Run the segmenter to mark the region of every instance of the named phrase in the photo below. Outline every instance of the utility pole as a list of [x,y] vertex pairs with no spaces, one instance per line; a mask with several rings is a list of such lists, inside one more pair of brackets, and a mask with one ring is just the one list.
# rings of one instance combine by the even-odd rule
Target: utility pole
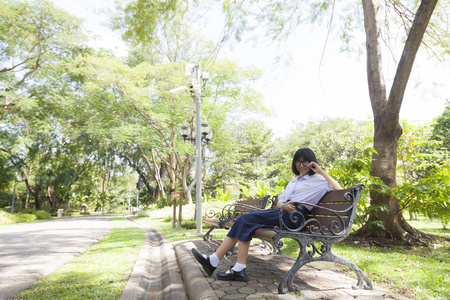
[[190,93],[196,108],[196,129],[195,138],[189,138],[190,128],[186,124],[181,127],[181,134],[186,142],[187,140],[195,142],[196,156],[196,174],[195,179],[196,191],[195,202],[196,200],[195,216],[197,235],[202,235],[202,217],[201,219],[202,211],[202,141],[207,143],[211,140],[212,134],[207,123],[201,124],[202,85],[203,87],[209,79],[209,72],[202,72],[201,65],[197,63],[198,64],[188,64],[186,67],[186,75],[191,75],[191,82],[189,87],[183,86],[175,88],[169,91],[172,94],[177,94],[188,90]]
[[195,90],[196,112],[196,177],[196,223],[197,235],[202,233],[202,176],[201,170],[202,164],[202,153],[201,149],[202,145],[201,120],[201,106],[202,102],[201,77],[201,69],[200,64],[196,64],[192,76],[192,84]]

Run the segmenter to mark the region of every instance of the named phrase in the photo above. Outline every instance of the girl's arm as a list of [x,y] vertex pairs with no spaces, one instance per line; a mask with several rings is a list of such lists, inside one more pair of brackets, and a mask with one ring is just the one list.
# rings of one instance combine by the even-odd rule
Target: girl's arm
[[337,181],[335,180],[327,173],[322,169],[321,168],[318,164],[314,162],[310,162],[308,165],[309,169],[310,168],[316,173],[324,177],[327,181],[330,186],[335,190],[339,190],[343,189]]

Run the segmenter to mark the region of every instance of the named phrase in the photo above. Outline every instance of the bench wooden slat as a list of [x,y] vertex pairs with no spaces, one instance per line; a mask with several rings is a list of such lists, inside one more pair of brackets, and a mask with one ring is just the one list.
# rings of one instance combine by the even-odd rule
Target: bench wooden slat
[[220,223],[220,220],[217,218],[204,218],[203,220],[204,222],[213,226],[229,229],[233,226],[234,222],[235,221],[227,221]]
[[331,209],[337,211],[344,211],[342,212],[336,212],[340,215],[344,215],[345,216],[349,215],[349,211],[347,210],[351,204],[347,202],[346,203],[334,204],[323,205],[321,204],[322,207],[316,207],[309,212],[308,215],[312,216],[317,215],[334,215],[336,214],[330,211],[331,210],[323,209],[326,208]]
[[[316,216],[312,219],[319,221],[318,222],[324,226],[328,226],[331,222],[335,221],[339,221],[338,217],[328,216]],[[343,217],[344,222],[346,222],[348,219],[349,218]],[[311,218],[310,220],[312,220]]]
[[236,201],[236,204],[241,203],[248,204],[246,205],[251,205],[262,208],[260,207],[263,205],[263,201],[261,201],[265,198],[255,198],[251,197],[245,200],[240,200]]
[[255,230],[254,236],[263,240],[272,241],[274,236],[277,233],[272,229],[274,228],[259,228]]
[[345,201],[350,202],[344,198],[345,193],[349,192],[351,190],[349,189],[343,189],[341,190],[335,190],[328,192],[321,198],[320,203],[322,204],[330,202],[340,202]]

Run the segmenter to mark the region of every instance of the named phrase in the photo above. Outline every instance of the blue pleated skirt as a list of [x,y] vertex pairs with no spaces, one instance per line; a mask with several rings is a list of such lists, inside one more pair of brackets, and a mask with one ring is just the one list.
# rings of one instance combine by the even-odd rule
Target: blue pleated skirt
[[[280,209],[268,209],[270,210],[258,211],[244,214],[237,218],[234,224],[228,233],[227,236],[231,238],[235,238],[242,241],[249,241],[251,240],[256,229],[261,228],[273,228],[280,225],[279,216]],[[291,228],[297,228],[301,225],[302,219],[301,217],[298,217],[298,221],[294,223],[290,221],[289,213],[283,210],[282,217],[285,225]],[[306,221],[307,218],[307,211],[299,209],[297,211],[301,213]]]

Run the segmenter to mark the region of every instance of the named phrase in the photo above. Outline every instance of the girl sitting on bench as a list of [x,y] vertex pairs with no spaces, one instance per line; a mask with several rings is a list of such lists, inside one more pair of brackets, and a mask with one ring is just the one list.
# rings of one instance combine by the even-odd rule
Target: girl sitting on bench
[[[297,150],[293,158],[292,165],[292,171],[297,177],[291,182],[287,186],[284,192],[278,198],[277,209],[272,209],[244,214],[237,218],[234,224],[221,244],[214,254],[210,255],[204,255],[194,248],[192,250],[195,259],[201,264],[208,275],[211,276],[218,265],[221,258],[238,243],[238,252],[236,264],[227,271],[217,273],[218,280],[237,281],[248,281],[249,279],[246,269],[246,263],[251,239],[256,229],[266,227],[274,227],[279,226],[279,210],[286,202],[293,201],[300,201],[313,204],[317,204],[327,191],[343,189],[340,185],[320,167],[313,151],[308,148],[302,148]],[[310,206],[302,206],[286,205],[283,212],[283,216],[284,223],[293,228],[300,225],[302,220],[298,217],[298,222],[292,223],[289,216],[292,212],[297,211],[303,216],[303,220],[306,220],[308,212],[313,208]]]

